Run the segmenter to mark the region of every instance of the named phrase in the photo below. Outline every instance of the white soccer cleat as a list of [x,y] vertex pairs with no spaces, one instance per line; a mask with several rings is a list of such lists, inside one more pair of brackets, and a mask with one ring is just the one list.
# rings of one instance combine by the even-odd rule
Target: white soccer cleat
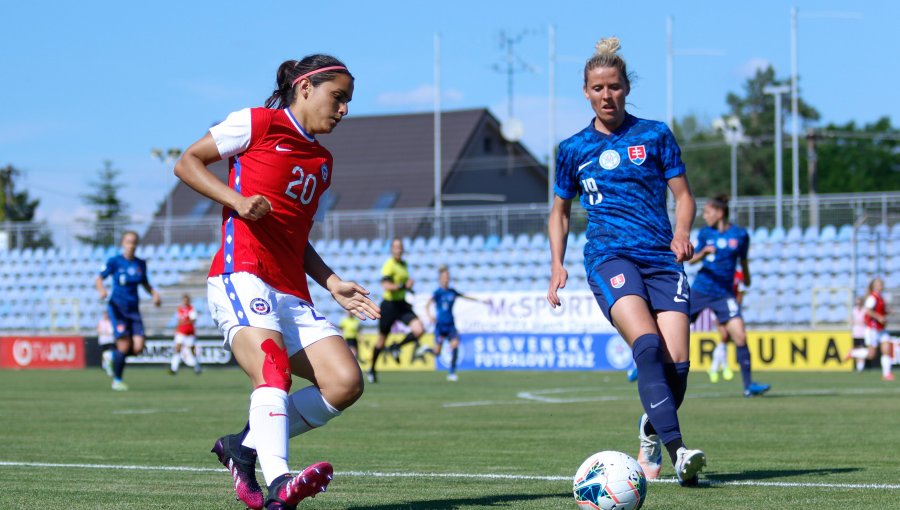
[[123,381],[117,380],[113,380],[112,385],[112,390],[117,391],[128,391],[128,387]]
[[458,381],[458,375],[454,373],[452,374],[448,374],[447,377],[447,381],[454,382]]
[[654,434],[647,435],[644,431],[644,426],[649,420],[647,414],[643,414],[639,421],[639,432],[638,437],[640,441],[640,445],[637,460],[644,472],[646,479],[657,479],[661,470],[662,456],[662,445],[658,435]]
[[706,465],[707,461],[704,451],[698,450],[690,450],[683,446],[677,450],[677,456],[675,464],[676,478],[681,486],[697,486],[699,482],[698,475]]

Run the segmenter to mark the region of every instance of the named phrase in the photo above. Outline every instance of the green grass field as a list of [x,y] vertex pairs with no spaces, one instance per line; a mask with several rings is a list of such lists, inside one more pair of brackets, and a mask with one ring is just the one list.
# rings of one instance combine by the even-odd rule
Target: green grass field
[[[384,373],[355,406],[324,428],[295,439],[291,447],[292,468],[327,459],[335,466],[336,476],[327,494],[303,502],[299,508],[344,509],[574,509],[570,479],[584,458],[599,450],[622,450],[636,457],[636,423],[641,410],[635,388],[621,373],[468,372],[456,383],[447,383],[441,373]],[[0,372],[0,508],[131,509],[238,509],[227,473],[208,450],[219,435],[240,429],[246,417],[248,382],[238,370],[210,369],[199,377],[186,370],[172,378],[161,369],[131,368],[125,376],[132,390],[126,393],[110,392],[108,379],[98,368],[85,371]],[[650,483],[646,509],[900,509],[900,384],[880,382],[877,372],[858,373],[763,373],[759,379],[774,385],[770,396],[749,400],[742,398],[737,380],[711,385],[704,373],[692,373],[688,397],[681,411],[681,425],[688,445],[704,449],[710,461],[700,488],[684,489],[673,482],[671,465],[664,466],[662,481]]]

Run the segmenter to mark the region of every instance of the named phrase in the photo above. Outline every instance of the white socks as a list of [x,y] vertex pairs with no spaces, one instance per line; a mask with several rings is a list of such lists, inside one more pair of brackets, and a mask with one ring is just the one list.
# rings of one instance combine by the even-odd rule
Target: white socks
[[288,396],[286,392],[280,389],[271,387],[260,387],[253,391],[250,398],[249,421],[252,434],[248,433],[243,445],[256,449],[259,461],[267,485],[271,484],[277,477],[290,472],[288,465]]
[[882,371],[882,375],[885,377],[889,376],[891,372],[891,364],[892,360],[890,356],[883,354],[880,359],[881,363]]
[[726,366],[727,362],[727,350],[725,342],[721,342],[716,345],[712,355],[712,360],[710,370],[713,371],[718,371],[722,367]]
[[317,387],[311,385],[292,394],[289,400],[288,412],[290,420],[289,433],[290,437],[294,437],[308,431],[322,426],[333,418],[338,416],[342,413],[326,401]]
[[[251,394],[250,415],[250,429],[241,444],[246,447],[256,449],[267,485],[275,478],[289,472],[287,461],[288,457],[288,439],[322,426],[333,418],[338,416],[342,413],[326,401],[317,387],[311,385],[288,396],[284,391],[268,387],[259,388]],[[264,460],[264,450],[269,457]]]

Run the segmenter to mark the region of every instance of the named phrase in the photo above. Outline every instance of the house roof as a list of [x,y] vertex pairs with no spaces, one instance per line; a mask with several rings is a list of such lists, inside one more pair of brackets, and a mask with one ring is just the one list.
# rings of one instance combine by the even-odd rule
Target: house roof
[[[334,156],[334,179],[330,192],[336,201],[333,208],[345,210],[370,209],[384,192],[397,192],[397,199],[393,206],[399,208],[431,206],[434,198],[434,114],[430,112],[413,114],[347,117],[332,134],[318,136],[319,140]],[[444,112],[441,116],[441,141],[442,179],[446,180],[474,135],[491,114],[485,108]]]

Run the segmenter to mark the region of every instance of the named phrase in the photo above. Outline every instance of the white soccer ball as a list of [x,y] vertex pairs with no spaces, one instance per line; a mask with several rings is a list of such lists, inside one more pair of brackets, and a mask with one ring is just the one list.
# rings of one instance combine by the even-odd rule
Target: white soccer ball
[[624,453],[616,451],[602,451],[591,456],[583,462],[574,476],[573,491],[576,502],[580,508],[596,510],[637,510],[643,505],[647,490],[647,481],[643,470],[635,459]]

